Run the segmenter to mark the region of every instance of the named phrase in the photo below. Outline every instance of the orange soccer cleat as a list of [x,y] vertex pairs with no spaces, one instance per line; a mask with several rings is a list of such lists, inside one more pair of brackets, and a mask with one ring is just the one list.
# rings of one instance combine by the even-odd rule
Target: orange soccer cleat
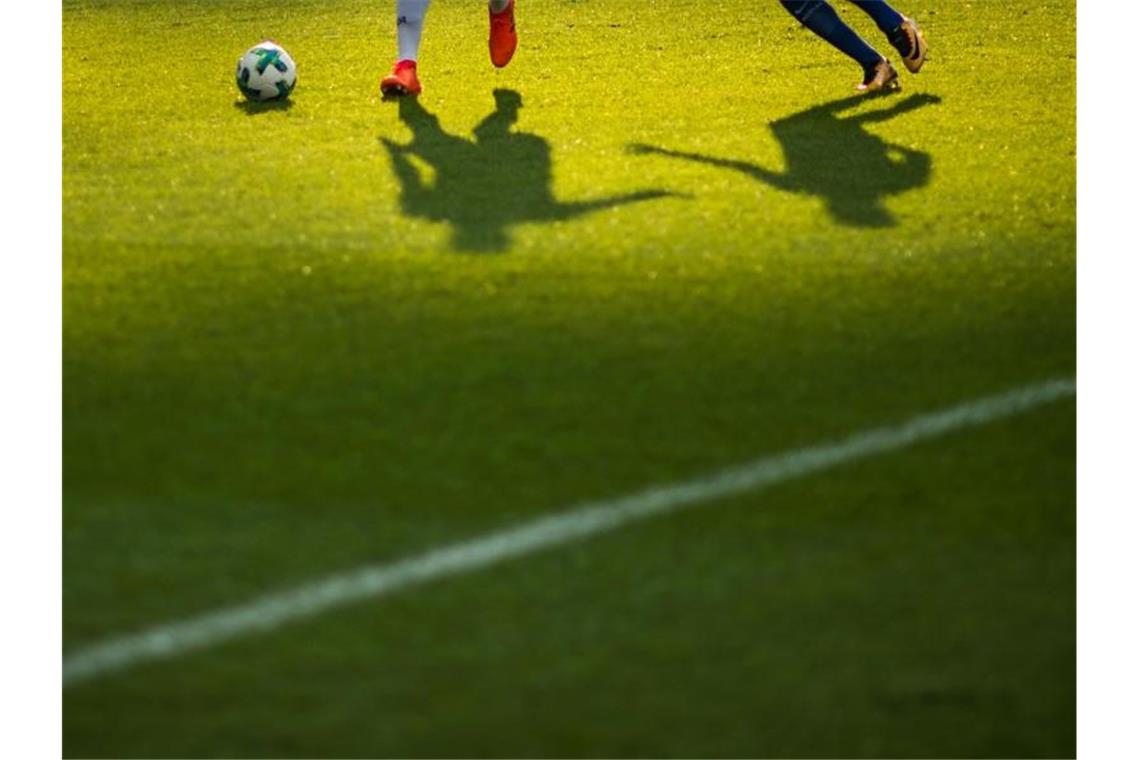
[[422,91],[422,87],[417,77],[416,70],[416,62],[411,60],[401,60],[396,63],[391,74],[382,79],[380,87],[383,97],[393,97],[409,95],[419,95]]
[[491,60],[494,66],[501,68],[506,66],[511,60],[516,50],[518,42],[514,14],[515,0],[509,0],[506,7],[497,13],[490,9],[490,28],[489,47]]

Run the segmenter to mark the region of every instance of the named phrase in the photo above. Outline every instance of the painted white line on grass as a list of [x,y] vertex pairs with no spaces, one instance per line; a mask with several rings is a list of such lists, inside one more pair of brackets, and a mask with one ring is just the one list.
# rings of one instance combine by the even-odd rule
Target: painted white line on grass
[[703,477],[649,488],[624,497],[581,504],[561,512],[510,528],[439,548],[404,560],[365,567],[260,598],[84,648],[64,657],[63,678],[65,686],[132,667],[143,662],[171,658],[240,637],[275,629],[289,622],[309,618],[338,607],[444,577],[471,572],[490,565],[616,529],[622,525],[713,500],[747,492],[885,452],[901,449],[960,429],[979,426],[1077,393],[1074,380],[1054,380],[912,418],[900,424],[867,430],[842,439],[766,457]]

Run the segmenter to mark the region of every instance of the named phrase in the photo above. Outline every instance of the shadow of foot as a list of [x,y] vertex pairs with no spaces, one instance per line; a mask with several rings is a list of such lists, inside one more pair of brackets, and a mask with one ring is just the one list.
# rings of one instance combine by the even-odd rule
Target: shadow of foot
[[293,107],[293,101],[289,98],[265,101],[253,101],[246,99],[235,100],[234,107],[251,116],[268,112],[282,112],[287,111]]

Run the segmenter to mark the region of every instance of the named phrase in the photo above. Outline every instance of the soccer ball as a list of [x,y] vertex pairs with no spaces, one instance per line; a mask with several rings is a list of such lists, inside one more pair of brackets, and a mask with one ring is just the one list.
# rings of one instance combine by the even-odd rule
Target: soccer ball
[[292,58],[282,47],[269,40],[260,43],[249,50],[238,61],[236,75],[236,84],[246,98],[253,101],[285,100],[289,96],[296,84],[296,67]]

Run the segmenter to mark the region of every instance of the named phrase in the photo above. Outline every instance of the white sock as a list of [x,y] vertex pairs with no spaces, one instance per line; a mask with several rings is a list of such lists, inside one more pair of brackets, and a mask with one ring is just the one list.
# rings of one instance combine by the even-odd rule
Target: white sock
[[417,61],[424,20],[430,0],[397,0],[397,20],[398,60]]
[[489,0],[490,10],[495,13],[500,13],[506,8],[509,3],[509,0]]

